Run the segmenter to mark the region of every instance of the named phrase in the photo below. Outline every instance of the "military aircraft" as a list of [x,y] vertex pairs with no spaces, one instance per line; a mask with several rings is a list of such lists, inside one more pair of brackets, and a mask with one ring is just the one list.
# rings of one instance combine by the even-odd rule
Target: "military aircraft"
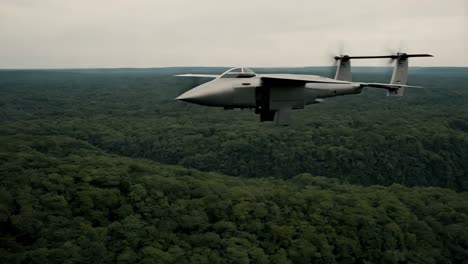
[[[397,53],[393,55],[375,56],[356,56],[342,55],[333,57],[338,63],[334,79],[316,75],[282,74],[256,74],[248,68],[233,68],[219,75],[203,74],[183,74],[175,76],[213,78],[213,80],[198,86],[184,93],[176,98],[178,100],[207,106],[222,107],[226,109],[243,108],[254,108],[256,114],[260,114],[260,121],[274,121],[276,125],[289,125],[290,110],[303,109],[306,105],[324,102],[324,98],[361,93],[364,87],[387,89],[387,96],[403,96],[406,87],[418,87],[406,85],[408,77],[408,59],[412,57],[433,57],[428,54],[417,54]],[[358,59],[383,59],[385,58],[394,60],[394,68],[390,83],[376,83],[352,82],[351,60]]]

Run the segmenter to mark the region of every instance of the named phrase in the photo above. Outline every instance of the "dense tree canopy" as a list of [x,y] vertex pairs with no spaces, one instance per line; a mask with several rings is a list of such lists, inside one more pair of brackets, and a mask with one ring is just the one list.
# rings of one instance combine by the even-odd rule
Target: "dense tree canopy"
[[18,135],[0,137],[4,148],[0,154],[2,177],[0,223],[2,233],[0,254],[5,262],[20,261],[39,263],[57,262],[142,263],[288,263],[325,263],[344,262],[395,263],[399,262],[424,263],[444,263],[461,261],[468,256],[468,194],[440,188],[408,188],[400,185],[361,187],[341,183],[334,179],[301,174],[286,181],[272,178],[250,179],[231,177],[172,166],[162,165],[146,160],[132,159],[106,154],[85,142],[62,136],[41,136]]
[[[304,111],[295,111],[292,125],[288,127],[275,127],[270,123],[258,123],[258,117],[250,110],[228,111],[176,102],[173,98],[197,82],[170,76],[179,71],[194,71],[187,69],[57,71],[12,71],[0,72],[0,87],[2,110],[0,114],[3,130],[14,134],[20,131],[27,134],[64,135],[85,141],[108,152],[125,156],[146,158],[163,163],[195,168],[205,171],[215,171],[234,176],[289,178],[304,172],[331,177],[337,177],[350,183],[387,185],[397,183],[409,186],[438,186],[468,191],[468,86],[468,70],[456,69],[416,69],[411,74],[412,84],[423,85],[426,89],[408,89],[404,98],[388,98],[382,90],[365,90],[364,94],[330,99],[323,104],[308,106]],[[358,69],[356,79],[385,82],[385,73]],[[300,72],[312,71],[312,69],[295,69]],[[208,68],[195,71],[215,71]]]
[[[252,111],[227,111],[175,102],[172,98],[195,84],[193,80],[179,79],[170,76],[189,69],[149,69],[134,70],[0,71],[0,262],[67,263],[348,263],[462,263],[468,256],[468,99],[467,69],[414,69],[411,77],[414,85],[426,85],[427,89],[409,90],[404,98],[386,98],[383,91],[367,90],[361,95],[330,99],[325,103],[294,112],[293,123],[288,127],[275,127],[267,123],[259,123]],[[383,72],[358,69],[357,79],[382,82]],[[197,71],[218,72],[223,70],[207,68]],[[307,73],[308,68],[293,70]]]

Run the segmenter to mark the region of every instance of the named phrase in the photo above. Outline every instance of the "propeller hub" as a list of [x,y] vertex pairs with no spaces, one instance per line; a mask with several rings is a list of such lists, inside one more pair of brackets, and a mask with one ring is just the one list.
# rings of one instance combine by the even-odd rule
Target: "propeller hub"
[[339,55],[341,56],[336,56],[334,57],[336,61],[337,60],[346,61],[350,60],[350,56],[348,55]]
[[396,59],[401,60],[407,59],[409,57],[407,53],[405,53],[397,52],[395,56],[391,58],[393,59],[392,60]]

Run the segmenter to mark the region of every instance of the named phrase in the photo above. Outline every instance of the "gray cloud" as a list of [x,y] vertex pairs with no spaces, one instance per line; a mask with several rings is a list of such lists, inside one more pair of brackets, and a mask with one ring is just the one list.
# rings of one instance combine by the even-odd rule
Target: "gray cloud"
[[[138,0],[134,1],[114,0],[84,0],[78,1],[56,0],[29,1],[25,0],[0,0],[0,68],[128,67],[195,66],[298,66],[330,64],[330,55],[339,51],[341,44],[350,54],[379,54],[400,48],[410,52],[428,52],[436,54],[436,58],[414,60],[413,65],[436,66],[468,66],[468,56],[465,52],[465,47],[468,43],[468,11],[464,0],[403,0],[385,1],[365,0],[343,1],[333,0],[325,1],[295,0],[287,1],[248,0],[226,1],[204,0],[194,1],[184,0],[162,1]],[[357,65],[370,65],[372,62],[362,62]]]

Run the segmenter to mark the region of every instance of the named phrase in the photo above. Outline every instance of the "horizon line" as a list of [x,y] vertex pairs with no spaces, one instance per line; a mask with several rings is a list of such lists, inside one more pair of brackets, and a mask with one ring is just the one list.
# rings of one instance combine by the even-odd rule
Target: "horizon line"
[[[171,66],[149,67],[128,67],[122,66],[124,67],[69,67],[35,68],[4,68],[0,67],[0,71],[17,70],[90,70],[105,69],[109,70],[126,69],[158,69],[181,68],[233,68],[233,66]],[[289,68],[324,68],[337,67],[335,66],[248,66],[247,68],[266,69]],[[468,68],[468,64],[467,66],[410,66],[410,70],[412,68]],[[393,64],[388,66],[352,66],[352,68],[393,68]]]

